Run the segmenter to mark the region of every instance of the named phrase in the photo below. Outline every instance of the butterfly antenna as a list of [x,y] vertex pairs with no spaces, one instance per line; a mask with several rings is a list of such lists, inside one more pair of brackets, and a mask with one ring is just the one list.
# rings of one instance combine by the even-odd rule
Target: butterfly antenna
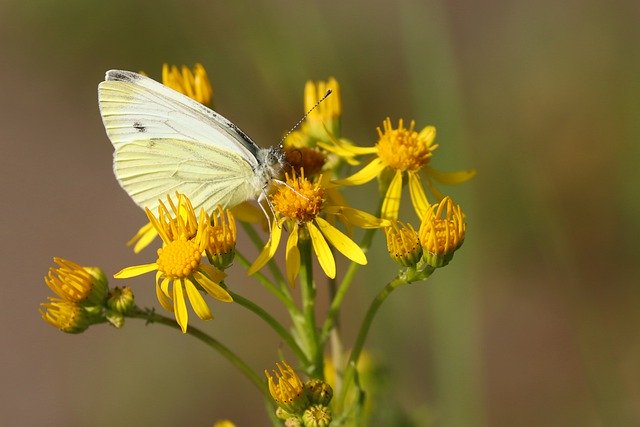
[[317,103],[303,115],[303,117],[289,130],[288,130],[282,138],[279,145],[282,147],[285,140],[287,136],[291,134],[295,129],[299,127],[302,122],[307,118],[309,114],[319,106],[332,92],[331,90],[327,90],[327,91],[321,99],[319,99]]

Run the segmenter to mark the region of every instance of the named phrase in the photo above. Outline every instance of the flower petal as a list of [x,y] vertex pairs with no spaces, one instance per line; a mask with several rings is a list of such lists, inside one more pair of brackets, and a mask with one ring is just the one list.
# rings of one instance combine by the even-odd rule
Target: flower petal
[[365,255],[361,248],[347,236],[339,230],[320,217],[316,217],[315,221],[322,233],[333,246],[346,257],[359,264],[364,265],[368,263]]
[[184,281],[186,288],[187,295],[189,299],[191,305],[198,317],[203,320],[209,320],[213,318],[212,314],[203,297],[190,280],[187,277]]
[[218,282],[222,280],[226,277],[226,273],[213,267],[210,265],[203,263],[199,264],[199,269],[205,274],[214,282]]
[[391,224],[390,220],[378,218],[366,212],[346,206],[328,206],[323,209],[326,213],[342,216],[349,224],[357,226],[361,228],[375,228],[386,227]]
[[149,264],[139,265],[135,266],[127,267],[118,272],[119,273],[114,274],[114,278],[122,279],[129,278],[141,275],[152,271],[157,270],[158,266],[157,263],[151,263]]
[[469,180],[475,176],[477,172],[476,169],[470,169],[461,171],[451,172],[445,172],[439,171],[431,167],[425,167],[425,173],[430,176],[437,181],[444,184],[450,185],[454,185],[463,183]]
[[147,246],[158,236],[158,232],[154,229],[153,224],[149,222],[144,226],[139,229],[135,236],[134,236],[127,242],[127,246],[134,245],[134,253],[139,253]]
[[367,165],[359,171],[347,178],[339,180],[333,182],[340,185],[361,185],[370,181],[379,175],[382,170],[387,166],[380,158],[375,158]]
[[182,279],[174,280],[173,285],[174,314],[177,322],[180,326],[183,333],[186,333],[188,320],[188,314],[185,301],[183,288],[184,286]]
[[335,278],[336,272],[335,260],[329,246],[319,230],[312,222],[307,222],[306,226],[309,233],[314,251],[323,270],[329,278]]
[[409,182],[409,189],[412,202],[418,216],[422,220],[429,209],[430,205],[426,196],[419,174],[415,172],[408,172]]
[[248,276],[249,275],[253,274],[262,268],[274,255],[278,247],[282,232],[282,226],[275,220],[272,228],[270,240],[266,244],[262,251],[251,266],[249,268],[247,272]]
[[194,278],[203,288],[208,294],[217,299],[224,302],[232,302],[233,299],[229,293],[221,286],[199,271],[195,270],[193,274]]
[[163,288],[164,286],[165,290],[170,280],[169,278],[164,278],[161,283],[156,283],[156,292],[157,298],[163,308],[168,311],[173,312],[173,303]]
[[298,225],[296,222],[291,232],[287,241],[286,248],[285,262],[287,279],[291,287],[295,287],[295,280],[299,273],[300,267],[300,254],[297,246],[298,242]]
[[399,211],[402,188],[402,171],[397,170],[389,186],[385,195],[381,211],[382,218],[397,219]]
[[425,145],[430,146],[431,146],[436,136],[436,128],[433,126],[426,126],[426,127],[422,129],[418,135],[418,138],[425,140]]

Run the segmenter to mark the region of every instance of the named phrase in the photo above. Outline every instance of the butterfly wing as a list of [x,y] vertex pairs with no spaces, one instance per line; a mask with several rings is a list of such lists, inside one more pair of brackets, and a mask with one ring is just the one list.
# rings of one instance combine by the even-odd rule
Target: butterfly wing
[[98,93],[100,110],[106,131],[115,149],[114,158],[114,170],[120,184],[141,207],[148,207],[155,212],[159,199],[179,191],[188,195],[195,207],[213,208],[219,203],[226,206],[232,206],[256,195],[255,171],[259,166],[256,156],[259,149],[253,141],[230,121],[199,103],[147,77],[128,71],[111,70],[106,73],[106,80],[99,84]]
[[257,190],[253,183],[255,174],[249,164],[242,158],[233,152],[219,148],[211,144],[173,139],[153,139],[136,141],[119,146],[114,153],[114,172],[120,184],[138,205],[144,208],[148,208],[157,213],[158,199],[163,199],[168,195],[174,195],[176,191],[187,194],[196,210],[202,207],[207,211],[211,211],[219,204],[224,207],[236,205],[250,198],[255,198]]

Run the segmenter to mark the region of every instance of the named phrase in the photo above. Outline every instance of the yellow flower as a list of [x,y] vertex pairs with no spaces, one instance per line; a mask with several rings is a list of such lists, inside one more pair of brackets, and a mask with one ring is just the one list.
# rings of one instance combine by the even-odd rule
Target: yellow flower
[[293,369],[293,368],[283,361],[282,364],[276,363],[277,370],[273,370],[273,377],[266,369],[264,372],[268,382],[268,387],[271,395],[278,406],[292,414],[298,414],[305,410],[310,403],[305,391],[304,384]]
[[106,278],[99,268],[91,267],[83,267],[71,261],[58,257],[54,257],[54,262],[60,267],[56,268],[50,268],[48,274],[44,279],[49,288],[60,297],[67,301],[84,305],[93,306],[102,305],[106,300],[108,291]]
[[81,306],[75,303],[62,299],[49,297],[49,302],[41,304],[40,312],[42,317],[46,322],[64,332],[69,333],[80,333],[86,330],[91,325],[91,317],[87,311]]
[[388,225],[388,221],[381,220],[364,212],[343,206],[330,206],[326,197],[326,183],[320,178],[313,183],[305,177],[304,172],[299,176],[286,176],[286,185],[282,185],[271,197],[276,216],[269,240],[260,254],[248,271],[248,274],[253,274],[261,268],[274,256],[280,241],[284,221],[288,222],[291,230],[286,245],[285,259],[287,278],[292,286],[300,270],[300,253],[298,247],[298,240],[310,240],[314,251],[323,270],[328,277],[335,278],[336,268],[334,257],[327,241],[342,254],[356,263],[364,265],[368,260],[360,247],[347,236],[321,217],[320,213],[337,215],[354,225],[364,228],[375,228]]
[[226,420],[220,420],[215,422],[213,426],[214,427],[236,427],[236,426],[232,421],[228,420],[224,419]]
[[218,210],[212,214],[211,221],[212,223],[209,228],[209,241],[206,250],[207,256],[212,265],[221,270],[228,268],[231,264],[234,258],[237,233],[235,220],[231,210],[224,210],[218,206]]
[[437,132],[434,126],[427,126],[419,132],[415,131],[415,122],[411,121],[409,127],[405,129],[403,120],[399,120],[398,127],[394,129],[388,117],[383,123],[383,129],[377,128],[379,138],[377,144],[373,147],[361,147],[341,145],[333,151],[356,156],[368,154],[374,154],[378,155],[369,164],[348,178],[335,182],[342,185],[360,185],[366,183],[388,171],[392,175],[384,197],[382,209],[382,217],[397,220],[403,184],[403,175],[407,174],[409,190],[412,202],[418,216],[422,219],[429,208],[429,203],[425,193],[419,172],[422,170],[426,178],[428,187],[438,200],[443,199],[441,193],[432,185],[431,178],[446,184],[457,184],[467,181],[475,175],[475,170],[471,170],[448,173],[437,171],[429,165],[433,152],[439,146],[433,143]]
[[461,210],[460,206],[454,203],[451,198],[447,196],[441,202],[431,205],[427,211],[424,217],[419,230],[420,241],[424,250],[423,258],[427,263],[433,267],[441,267],[447,264],[451,259],[455,251],[461,246],[464,241],[466,230],[465,216]]
[[419,240],[418,232],[409,224],[403,224],[399,222],[389,227],[385,228],[385,232],[387,240],[387,245],[389,254],[394,261],[406,267],[415,266],[422,257],[423,250]]
[[162,83],[167,86],[205,105],[212,106],[213,91],[212,86],[208,78],[206,71],[202,65],[198,63],[194,66],[193,71],[184,65],[179,69],[176,65],[170,66],[165,63],[162,69]]
[[[212,319],[212,313],[201,295],[197,286],[201,288],[214,298],[224,302],[231,302],[232,298],[228,292],[217,283],[224,278],[225,274],[201,262],[203,254],[209,242],[208,229],[209,221],[205,213],[201,208],[195,235],[191,238],[188,222],[179,215],[170,222],[167,218],[163,221],[161,214],[158,219],[147,209],[147,215],[151,222],[163,241],[163,247],[158,250],[158,257],[156,263],[127,267],[113,277],[120,278],[129,278],[156,270],[156,292],[158,300],[166,310],[174,312],[176,320],[184,333],[187,329],[188,315],[185,299],[185,293],[194,311],[201,319],[206,320]],[[195,215],[192,208],[185,214],[188,218]],[[192,206],[186,202],[183,206]]]

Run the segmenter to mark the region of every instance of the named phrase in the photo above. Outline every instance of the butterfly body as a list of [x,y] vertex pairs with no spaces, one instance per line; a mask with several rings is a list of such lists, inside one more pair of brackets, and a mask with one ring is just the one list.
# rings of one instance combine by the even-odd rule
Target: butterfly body
[[144,76],[128,71],[111,70],[106,73],[105,81],[99,84],[98,93],[100,111],[107,134],[114,147],[114,172],[120,184],[138,205],[156,213],[159,200],[178,192],[186,194],[196,209],[202,207],[211,212],[217,205],[231,207],[250,199],[264,199],[269,185],[279,174],[284,162],[284,156],[280,147],[260,148],[232,122],[196,101]]

